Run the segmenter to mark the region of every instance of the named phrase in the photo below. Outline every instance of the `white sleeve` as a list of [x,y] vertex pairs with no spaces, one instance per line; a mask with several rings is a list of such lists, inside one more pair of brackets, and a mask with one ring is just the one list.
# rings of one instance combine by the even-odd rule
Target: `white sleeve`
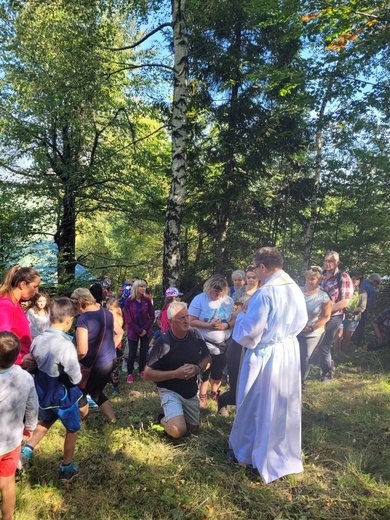
[[268,315],[269,315],[270,303],[269,298],[265,296],[263,291],[257,291],[252,297],[249,303],[248,308],[246,313],[241,312],[237,317],[233,332],[232,338],[244,347],[250,349],[254,349],[260,342],[263,335],[266,330]]

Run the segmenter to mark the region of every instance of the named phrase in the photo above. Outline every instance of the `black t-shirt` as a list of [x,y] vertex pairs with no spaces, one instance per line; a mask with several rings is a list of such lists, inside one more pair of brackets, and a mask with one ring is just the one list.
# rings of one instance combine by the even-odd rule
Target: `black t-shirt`
[[[153,346],[149,353],[147,365],[151,368],[156,370],[165,371],[175,370],[185,364],[199,364],[201,360],[209,355],[208,347],[199,332],[194,329],[190,329],[190,331],[184,339],[178,339],[169,331],[161,335]],[[158,382],[156,386],[168,389],[177,393],[186,399],[194,397],[198,390],[197,375],[187,380],[183,379],[174,379]],[[164,340],[164,334],[169,341]]]

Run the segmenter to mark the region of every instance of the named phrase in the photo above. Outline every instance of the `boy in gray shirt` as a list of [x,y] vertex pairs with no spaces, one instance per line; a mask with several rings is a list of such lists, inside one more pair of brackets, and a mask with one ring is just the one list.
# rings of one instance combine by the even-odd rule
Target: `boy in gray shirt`
[[0,490],[2,497],[2,520],[12,520],[16,501],[15,484],[15,472],[17,468],[22,440],[29,441],[37,424],[38,408],[38,400],[32,376],[20,367],[14,364],[20,352],[20,341],[14,333],[3,330],[0,334]]
[[76,349],[67,333],[72,325],[77,309],[73,301],[65,297],[53,301],[50,308],[50,317],[51,327],[35,338],[32,344],[30,352],[38,366],[35,375],[35,386],[38,394],[40,420],[29,443],[22,449],[19,468],[27,466],[32,456],[35,446],[39,443],[56,420],[60,419],[66,430],[63,461],[59,469],[59,478],[63,481],[70,481],[78,474],[79,470],[78,466],[72,462],[78,433],[81,427],[79,413],[78,402],[82,395],[81,391],[77,386],[81,381],[81,373]]

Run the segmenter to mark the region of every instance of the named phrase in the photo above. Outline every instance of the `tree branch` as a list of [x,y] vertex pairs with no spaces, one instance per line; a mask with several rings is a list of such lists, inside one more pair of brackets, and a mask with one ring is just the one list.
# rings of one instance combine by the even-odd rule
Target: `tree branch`
[[132,49],[138,46],[152,36],[161,30],[166,27],[172,27],[172,23],[171,22],[167,22],[160,25],[149,33],[148,33],[143,37],[141,39],[130,45],[122,47],[112,48],[105,47],[106,50],[114,51],[114,52],[127,50]]
[[109,73],[104,77],[108,78],[123,71],[127,70],[138,69],[136,68],[154,67],[166,69],[173,73],[174,72],[174,68],[170,66],[159,63],[145,63],[147,64],[133,65],[128,65]]

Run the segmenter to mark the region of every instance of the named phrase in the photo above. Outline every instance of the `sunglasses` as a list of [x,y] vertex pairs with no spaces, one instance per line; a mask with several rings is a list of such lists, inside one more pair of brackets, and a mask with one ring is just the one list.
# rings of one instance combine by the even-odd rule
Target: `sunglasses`
[[322,273],[322,270],[320,268],[313,266],[312,267],[311,265],[310,270],[314,272]]

